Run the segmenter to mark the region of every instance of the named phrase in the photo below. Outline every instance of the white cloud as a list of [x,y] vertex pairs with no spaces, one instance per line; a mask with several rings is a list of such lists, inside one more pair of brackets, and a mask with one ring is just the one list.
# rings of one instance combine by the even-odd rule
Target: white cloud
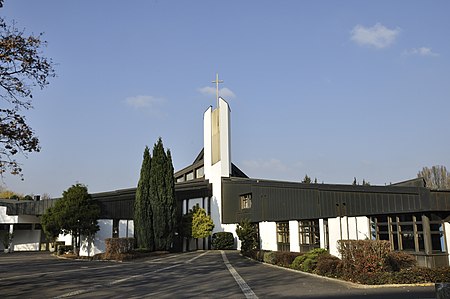
[[154,109],[162,105],[165,101],[163,98],[156,98],[158,97],[140,95],[139,96],[129,97],[125,99],[125,103],[128,105],[137,109]]
[[[219,91],[219,96],[224,97],[222,98],[228,99],[235,98],[236,96],[233,91],[225,87],[226,88],[220,88]],[[201,94],[209,96],[216,96],[216,88],[210,86],[206,86],[206,87],[199,88],[198,90]]]
[[389,47],[395,40],[400,33],[400,28],[390,29],[386,27],[379,23],[378,23],[371,27],[365,27],[361,25],[357,25],[352,29],[351,34],[351,40],[355,42],[359,45],[367,46],[371,46],[379,49]]
[[439,56],[439,54],[432,51],[432,49],[427,47],[421,47],[419,48],[413,48],[404,52],[405,55],[410,55],[427,56],[431,56],[435,57]]

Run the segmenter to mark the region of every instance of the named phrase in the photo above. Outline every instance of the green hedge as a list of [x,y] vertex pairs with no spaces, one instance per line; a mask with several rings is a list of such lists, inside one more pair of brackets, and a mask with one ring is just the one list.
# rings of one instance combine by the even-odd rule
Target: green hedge
[[316,268],[316,264],[317,266],[319,256],[323,254],[328,253],[326,249],[318,248],[310,251],[301,255],[296,257],[294,261],[290,264],[290,267],[294,269],[299,270],[306,272],[313,272]]
[[212,245],[214,249],[219,250],[229,250],[234,249],[234,237],[232,233],[230,232],[217,232],[219,233],[214,233],[212,236]]
[[134,249],[135,239],[133,238],[109,238],[105,239],[106,248],[105,253],[107,255],[112,255],[129,252]]
[[[415,257],[404,252],[391,252],[384,242],[364,240],[365,241],[346,241],[346,259],[342,260],[335,256],[330,255],[325,249],[315,249],[307,253],[285,252],[258,250],[252,250],[243,254],[258,261],[291,268],[320,275],[371,285],[392,284],[430,283],[445,282],[450,282],[450,267],[445,267],[433,269],[421,267],[417,267]],[[360,261],[360,265],[344,264],[352,261]],[[366,249],[366,252],[360,252],[361,249]],[[368,259],[364,261],[364,256]],[[291,261],[289,265],[287,261]]]

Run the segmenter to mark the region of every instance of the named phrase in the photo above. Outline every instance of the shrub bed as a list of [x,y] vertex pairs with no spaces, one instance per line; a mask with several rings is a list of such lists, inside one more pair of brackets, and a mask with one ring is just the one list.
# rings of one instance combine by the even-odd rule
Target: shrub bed
[[394,251],[387,254],[384,260],[384,266],[387,271],[396,272],[401,271],[399,270],[415,267],[417,263],[415,257],[407,253],[403,252]]
[[219,250],[229,250],[234,249],[234,237],[232,233],[230,232],[217,232],[212,235],[212,245],[214,249]]
[[341,261],[339,258],[328,253],[325,253],[318,256],[317,263],[315,271],[316,274],[329,277],[337,278],[342,276],[342,266]]
[[108,238],[106,239],[105,240],[106,248],[105,253],[105,257],[108,258],[115,256],[119,254],[127,253],[134,249],[135,238]]
[[298,256],[294,259],[294,260],[290,265],[291,268],[296,270],[300,270],[306,272],[313,272],[316,268],[316,264],[317,266],[319,256],[323,254],[328,253],[326,249],[318,248]]
[[422,267],[416,267],[417,263],[415,257],[405,252],[391,252],[389,246],[383,241],[372,241],[368,240],[350,241],[342,241],[341,252],[343,259],[331,255],[324,249],[315,249],[306,253],[282,252],[255,250],[247,251],[244,255],[259,261],[325,276],[342,279],[358,283],[371,285],[390,284],[404,284],[425,283],[450,282],[450,267],[445,267],[433,269]]

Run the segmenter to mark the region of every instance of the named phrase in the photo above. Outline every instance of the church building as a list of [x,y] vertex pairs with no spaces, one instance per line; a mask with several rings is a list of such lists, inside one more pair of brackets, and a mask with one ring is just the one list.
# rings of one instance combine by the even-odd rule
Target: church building
[[[337,241],[370,239],[390,241],[392,250],[405,251],[414,255],[421,266],[433,267],[449,265],[450,229],[450,191],[439,191],[427,189],[424,180],[420,178],[386,186],[366,186],[323,184],[310,184],[250,178],[232,162],[231,155],[230,107],[223,98],[218,97],[217,108],[209,107],[204,113],[203,148],[191,164],[175,173],[175,188],[178,210],[183,214],[196,205],[203,207],[215,222],[214,232],[228,231],[234,234],[237,248],[241,246],[235,232],[237,224],[246,218],[256,225],[262,250],[304,252],[316,248],[325,248],[332,254],[338,256]],[[112,237],[133,237],[133,211],[136,188],[113,191],[92,194],[93,198],[97,199],[101,207],[100,229],[93,244],[84,244],[81,249],[81,255],[92,255],[105,250],[104,239]],[[39,250],[43,234],[37,235],[40,228],[38,216],[55,200],[45,200],[29,202],[6,202],[0,200],[0,229],[15,231],[26,224],[30,231],[22,234],[33,236],[33,250]],[[174,250],[183,251],[195,249],[195,245],[179,238],[174,245]],[[200,249],[211,249],[210,239],[200,241]],[[22,249],[21,240],[13,240],[14,250]]]

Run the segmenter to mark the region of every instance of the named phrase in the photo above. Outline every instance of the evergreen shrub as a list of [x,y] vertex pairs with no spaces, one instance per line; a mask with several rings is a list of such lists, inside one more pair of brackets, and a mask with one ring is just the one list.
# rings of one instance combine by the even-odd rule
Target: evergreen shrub
[[269,251],[263,250],[249,250],[251,251],[242,252],[243,255],[253,259],[260,262],[264,262],[264,256],[266,252],[270,252]]
[[399,251],[394,251],[389,253],[388,253],[385,258],[384,263],[386,270],[390,271],[397,272],[403,269],[411,268],[415,266],[416,266],[417,262],[414,256],[405,252]]
[[258,242],[257,225],[258,224],[251,223],[248,219],[244,219],[237,225],[236,232],[236,233],[238,237],[241,242],[241,252],[244,253],[259,248]]
[[424,283],[431,282],[435,282],[435,269],[432,269],[424,267],[416,267],[412,268],[403,269],[397,272],[393,272],[391,273],[393,277],[391,282],[398,284]]
[[316,248],[295,258],[294,260],[291,264],[291,268],[296,270],[300,270],[306,272],[313,272],[315,269],[318,261],[318,257],[323,254],[327,254],[328,253],[326,249],[320,248]]
[[337,257],[327,253],[325,253],[318,256],[318,258],[315,272],[319,275],[330,277],[334,277],[336,278],[341,276],[342,274],[342,269],[341,260]]
[[219,233],[214,233],[212,236],[212,245],[214,249],[219,250],[229,250],[234,249],[234,237],[232,233],[230,232],[217,232]]
[[439,282],[450,282],[450,267],[441,267],[433,269],[434,279],[434,281],[432,281],[436,283]]
[[276,252],[268,251],[270,252],[265,252],[264,255],[263,260],[265,263],[274,264],[275,266],[276,262]]
[[275,251],[275,261],[276,265],[277,265],[285,267],[290,267],[290,266],[295,259],[302,254],[298,252],[281,252],[277,251],[276,253]]

